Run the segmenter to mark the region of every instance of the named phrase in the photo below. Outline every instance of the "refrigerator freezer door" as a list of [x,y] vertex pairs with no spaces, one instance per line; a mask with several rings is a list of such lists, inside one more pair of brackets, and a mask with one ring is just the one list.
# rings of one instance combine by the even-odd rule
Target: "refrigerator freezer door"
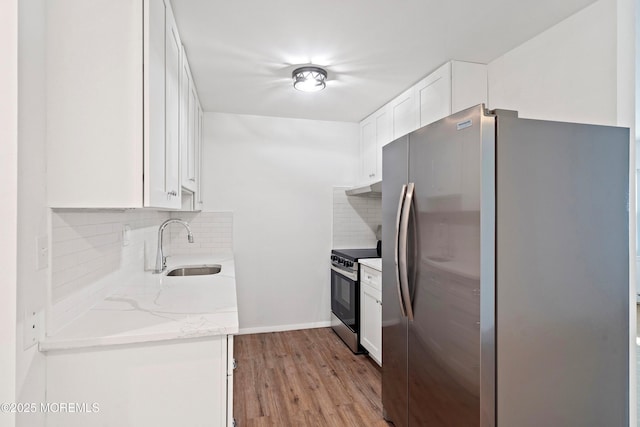
[[550,426],[575,427],[628,425],[629,340],[628,209],[629,134],[627,129],[511,118],[498,116],[497,137],[497,375],[497,418],[501,426]]
[[434,123],[410,134],[409,181],[415,183],[412,235],[415,241],[410,247],[410,258],[416,273],[410,283],[414,320],[409,322],[408,354],[409,384],[409,426],[480,426],[481,413],[480,406],[480,297],[481,216],[480,209],[482,126],[484,114],[480,105]]
[[382,272],[383,276],[382,291],[383,296],[382,325],[383,342],[382,397],[385,418],[393,422],[396,427],[407,427],[408,395],[407,356],[407,334],[408,328],[406,314],[402,307],[397,260],[399,208],[399,202],[403,196],[403,186],[406,190],[408,168],[408,138],[405,136],[383,147],[382,217],[383,222],[382,233]]

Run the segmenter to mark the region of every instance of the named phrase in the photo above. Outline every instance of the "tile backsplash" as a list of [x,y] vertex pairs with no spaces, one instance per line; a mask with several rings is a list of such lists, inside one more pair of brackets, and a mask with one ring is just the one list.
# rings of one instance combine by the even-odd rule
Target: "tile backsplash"
[[192,231],[194,238],[193,244],[188,242],[186,229],[182,226],[178,224],[172,224],[165,231],[165,239],[167,238],[165,248],[165,255],[207,254],[221,252],[225,252],[233,249],[233,212],[181,212],[179,213],[171,213],[171,218],[179,218],[188,222]]
[[339,249],[342,248],[375,247],[377,239],[375,235],[377,228],[381,223],[382,219],[381,206],[381,198],[364,197],[354,196],[347,196],[344,191],[349,187],[334,187],[333,192],[333,248]]
[[50,305],[47,330],[53,332],[79,316],[110,293],[117,286],[124,285],[142,276],[145,268],[155,263],[158,227],[165,220],[171,218],[181,218],[190,223],[194,236],[194,244],[188,244],[184,227],[172,223],[165,231],[165,255],[202,254],[233,250],[233,214],[229,212],[163,212],[140,209],[120,210],[56,209],[52,212],[51,253],[52,273],[50,291]]

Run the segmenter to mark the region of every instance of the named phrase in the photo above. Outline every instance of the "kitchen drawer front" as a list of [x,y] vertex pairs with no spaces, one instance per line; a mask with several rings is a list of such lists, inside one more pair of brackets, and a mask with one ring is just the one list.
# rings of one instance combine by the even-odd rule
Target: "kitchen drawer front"
[[361,265],[360,268],[360,279],[362,284],[365,284],[370,286],[377,290],[381,291],[381,276],[382,276],[381,272],[367,266]]

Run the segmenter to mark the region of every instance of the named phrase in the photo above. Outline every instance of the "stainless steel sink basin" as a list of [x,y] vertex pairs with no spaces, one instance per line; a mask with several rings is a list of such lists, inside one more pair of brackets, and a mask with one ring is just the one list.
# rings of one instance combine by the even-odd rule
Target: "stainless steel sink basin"
[[172,269],[168,271],[167,276],[190,276],[207,275],[211,275],[220,273],[221,269],[221,265],[216,264],[214,265],[205,265],[183,266],[177,267]]

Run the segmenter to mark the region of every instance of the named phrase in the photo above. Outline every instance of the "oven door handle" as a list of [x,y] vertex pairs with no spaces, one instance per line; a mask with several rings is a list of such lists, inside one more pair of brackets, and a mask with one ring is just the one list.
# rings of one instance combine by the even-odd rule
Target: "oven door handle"
[[403,207],[407,189],[407,185],[405,183],[402,187],[397,210],[396,223],[396,228],[394,254],[395,271],[397,292],[401,311],[403,317],[407,316],[404,304],[404,299],[402,293],[401,279],[399,259],[400,243],[399,245],[400,231],[400,226],[402,215],[402,209]]
[[400,221],[399,234],[399,269],[401,281],[400,282],[402,289],[402,294],[407,317],[410,321],[414,318],[413,313],[411,297],[409,290],[408,265],[407,260],[408,256],[408,236],[409,220],[413,204],[412,202],[415,188],[415,183],[408,183],[402,210],[402,216]]
[[353,281],[357,281],[357,272],[355,271],[349,271],[341,269],[340,268],[333,265],[332,264],[331,269],[331,270]]

